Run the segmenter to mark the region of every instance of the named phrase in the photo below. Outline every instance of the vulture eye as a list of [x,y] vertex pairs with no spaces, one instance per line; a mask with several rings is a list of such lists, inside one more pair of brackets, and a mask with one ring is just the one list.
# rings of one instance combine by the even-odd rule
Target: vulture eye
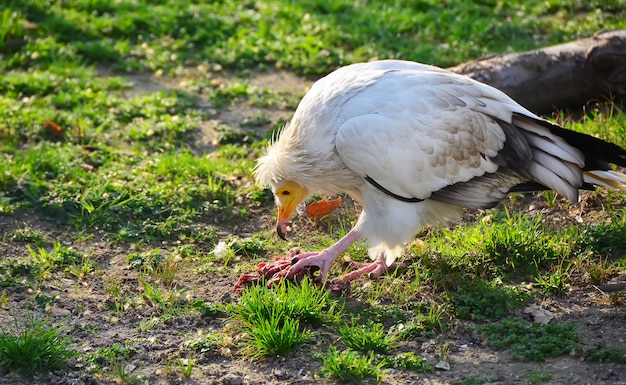
[[291,192],[287,190],[285,190],[279,193],[283,196],[287,196],[291,194]]

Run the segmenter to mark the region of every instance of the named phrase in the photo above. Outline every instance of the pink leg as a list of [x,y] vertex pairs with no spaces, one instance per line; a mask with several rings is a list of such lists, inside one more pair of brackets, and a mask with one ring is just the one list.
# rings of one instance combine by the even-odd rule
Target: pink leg
[[318,253],[304,253],[296,255],[292,260],[293,265],[290,268],[286,275],[286,278],[291,278],[307,266],[316,266],[320,268],[320,279],[322,283],[325,281],[331,265],[336,258],[351,245],[360,238],[360,234],[355,230],[353,229],[340,240],[330,247]]
[[381,254],[376,260],[370,263],[360,263],[356,265],[360,267],[358,269],[344,275],[340,280],[344,282],[350,281],[355,279],[367,273],[369,278],[379,278],[382,274],[388,270],[388,268],[386,265],[386,258],[384,254]]

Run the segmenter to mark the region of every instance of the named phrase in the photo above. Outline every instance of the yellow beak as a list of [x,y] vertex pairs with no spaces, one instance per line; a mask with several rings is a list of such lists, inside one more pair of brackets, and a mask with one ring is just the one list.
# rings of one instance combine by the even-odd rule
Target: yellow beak
[[288,182],[275,191],[276,201],[278,211],[278,215],[276,229],[278,235],[281,239],[286,240],[287,227],[288,227],[290,218],[298,205],[306,198],[306,192],[304,188],[295,182]]
[[279,207],[278,218],[276,227],[276,231],[279,237],[284,240],[287,240],[286,236],[287,230],[287,228],[289,224],[289,220],[291,216],[291,212],[286,212]]

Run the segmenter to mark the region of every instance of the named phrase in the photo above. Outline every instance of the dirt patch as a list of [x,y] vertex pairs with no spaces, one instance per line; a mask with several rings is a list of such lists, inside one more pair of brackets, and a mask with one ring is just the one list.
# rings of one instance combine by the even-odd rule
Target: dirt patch
[[[129,378],[138,375],[144,384],[304,384],[323,383],[318,374],[322,363],[312,358],[313,351],[325,350],[333,341],[325,337],[286,356],[254,361],[241,357],[234,348],[242,336],[229,327],[228,320],[221,314],[174,317],[158,323],[154,328],[142,327],[158,316],[157,309],[146,302],[139,303],[118,315],[107,310],[111,295],[107,294],[106,286],[112,281],[118,282],[122,291],[140,293],[137,271],[128,268],[126,257],[138,246],[113,244],[100,233],[79,237],[71,229],[21,212],[14,216],[0,216],[0,233],[5,235],[0,245],[0,259],[15,259],[29,256],[28,243],[11,238],[16,230],[27,228],[36,230],[75,249],[98,263],[99,272],[81,280],[57,271],[39,287],[17,285],[4,288],[10,302],[0,309],[0,325],[13,325],[14,318],[23,319],[27,312],[45,313],[67,326],[73,340],[72,347],[82,355],[72,362],[74,371],[58,371],[34,380],[16,378],[0,370],[0,383],[10,385],[35,384],[99,384],[124,383],[121,379],[88,370],[81,358],[102,348],[117,345],[133,348],[133,353],[122,361]],[[442,341],[450,345],[450,369],[428,374],[397,370],[386,370],[384,384],[448,384],[470,376],[489,379],[491,384],[529,384],[528,374],[542,372],[552,376],[542,384],[592,384],[617,385],[626,384],[626,364],[585,362],[577,353],[534,363],[516,361],[507,351],[494,351],[469,331],[473,323],[455,321],[441,337],[410,340],[400,348],[425,357],[434,365]],[[581,346],[588,348],[602,343],[618,348],[626,348],[626,305],[611,304],[608,294],[583,281],[562,297],[543,300],[537,304],[555,314],[555,322],[574,321]],[[233,290],[239,271],[221,269],[198,273],[192,257],[178,273],[174,287],[181,295],[201,299],[209,304],[226,304],[238,300]],[[529,213],[542,213],[544,220],[553,223],[591,223],[606,217],[606,211],[591,197],[583,200],[587,205],[550,208],[531,198],[518,204]],[[212,127],[218,124],[237,125],[261,112],[275,118],[290,115],[290,111],[250,108],[243,104],[214,112],[214,121],[204,122],[196,146],[208,151],[214,142]],[[190,379],[184,379],[173,362],[179,357],[181,345],[210,333],[226,330],[232,341],[194,356],[196,366]],[[249,83],[257,87],[271,87],[283,92],[303,93],[309,85],[288,73],[275,72],[254,77]],[[224,225],[217,223],[219,234],[244,236],[272,225],[274,220],[269,209],[259,209],[254,222]],[[135,78],[142,90],[133,92],[151,92],[172,87],[175,83],[163,83],[151,77]],[[42,310],[33,299],[41,293],[54,298],[53,305]],[[295,231],[321,231],[307,221],[294,222]],[[476,212],[467,212],[466,219],[476,218]],[[115,370],[105,363],[104,372]],[[213,245],[205,245],[205,252],[209,253]],[[143,245],[151,249],[159,245]],[[322,330],[320,336],[330,335]]]
[[[128,293],[138,293],[137,272],[128,268],[125,258],[132,250],[132,246],[116,246],[104,241],[89,240],[72,243],[74,248],[98,261],[102,273],[80,280],[59,273],[37,289],[19,285],[5,288],[11,302],[0,310],[0,324],[12,325],[15,317],[23,319],[27,311],[54,316],[54,311],[67,310],[69,314],[61,313],[66,318],[57,320],[68,327],[74,341],[72,347],[84,355],[115,344],[132,347],[134,353],[122,362],[132,375],[140,375],[144,384],[310,384],[323,382],[317,375],[322,363],[312,358],[313,348],[320,349],[314,344],[295,351],[286,356],[253,361],[240,357],[230,346],[211,350],[195,356],[196,367],[190,379],[183,380],[177,370],[169,374],[167,368],[178,355],[183,344],[208,333],[225,330],[229,322],[222,316],[197,316],[175,317],[158,324],[155,328],[143,331],[137,326],[158,316],[154,307],[142,304],[117,316],[106,310],[106,302],[110,297],[105,290],[106,281],[117,280]],[[442,340],[450,346],[449,362],[451,370],[425,374],[396,370],[386,371],[384,384],[447,384],[469,376],[495,379],[492,384],[529,384],[528,373],[549,373],[552,379],[543,384],[626,384],[626,364],[586,362],[578,355],[550,358],[541,363],[521,362],[512,358],[508,351],[494,351],[467,330],[474,325],[470,322],[454,322],[442,337],[409,340],[400,348],[426,357],[434,365]],[[589,348],[601,343],[626,349],[626,305],[611,305],[607,295],[590,285],[586,287],[574,287],[562,298],[551,298],[537,304],[556,315],[555,322],[574,321],[581,346]],[[237,273],[213,273],[199,274],[189,265],[177,275],[176,289],[210,303],[229,303],[238,299],[232,290]],[[115,381],[80,369],[81,361],[72,362],[79,370],[69,372],[59,371],[33,382],[13,377],[0,371],[0,383],[9,385],[28,384],[109,384]],[[0,217],[0,229],[7,235],[20,228],[40,229],[54,239],[61,239],[70,231],[32,217],[25,217],[18,221],[14,218]],[[8,241],[0,246],[3,258],[19,258],[29,254],[24,243]],[[53,309],[39,310],[33,300],[36,293],[45,293],[56,298]],[[241,336],[232,331],[228,333],[235,343]],[[318,343],[325,346],[333,342],[323,339]]]
[[[216,86],[247,82],[250,87],[261,90],[267,89],[277,93],[299,98],[307,92],[313,82],[297,76],[293,72],[278,70],[270,70],[256,73],[248,79],[234,73],[220,70],[216,71],[203,67],[182,69],[178,77],[174,78],[166,77],[144,72],[129,74],[124,77],[133,87],[122,92],[123,97],[130,99],[151,93],[170,90],[189,91],[198,101],[197,107],[208,111],[212,118],[200,122],[197,133],[193,138],[193,143],[189,143],[196,152],[212,152],[218,143],[219,135],[218,131],[220,126],[252,133],[263,136],[269,129],[271,123],[249,124],[262,117],[263,121],[270,122],[287,121],[293,113],[293,109],[289,108],[263,107],[251,105],[247,102],[239,102],[232,106],[216,108],[210,103],[202,93],[193,91],[197,81],[213,82]],[[110,76],[109,70],[103,68],[98,68],[95,72],[101,76]]]

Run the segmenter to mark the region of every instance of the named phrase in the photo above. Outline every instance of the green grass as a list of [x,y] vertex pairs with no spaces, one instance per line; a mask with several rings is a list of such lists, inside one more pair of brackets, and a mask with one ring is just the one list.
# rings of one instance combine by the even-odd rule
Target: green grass
[[[438,229],[425,236],[426,249],[421,252],[420,285],[427,286],[431,283],[442,288],[457,293],[462,293],[465,282],[472,282],[478,278],[485,282],[517,282],[521,280],[534,280],[543,293],[560,295],[566,292],[569,276],[575,260],[584,259],[591,261],[578,266],[595,276],[598,272],[598,264],[608,252],[620,256],[624,249],[623,237],[626,214],[623,209],[610,212],[608,221],[582,226],[551,227],[544,224],[541,217],[531,218],[523,214],[511,214],[507,211],[493,211],[493,216],[488,222],[466,223],[450,229]],[[479,293],[479,285],[469,291]]]
[[385,357],[384,361],[385,367],[394,368],[405,370],[409,370],[420,373],[426,373],[434,371],[434,367],[428,362],[428,360],[411,352],[405,352],[397,355]]
[[[593,35],[603,29],[626,29],[626,6],[617,0],[571,1],[351,1],[347,0],[198,2],[189,0],[149,2],[86,0],[67,2],[44,0],[6,0],[0,10],[0,218],[3,231],[0,248],[13,256],[0,259],[0,310],[22,304],[21,297],[38,308],[67,303],[66,292],[48,289],[76,281],[76,295],[92,292],[112,326],[146,310],[152,314],[133,325],[138,333],[150,334],[158,327],[175,334],[171,327],[200,317],[210,325],[233,325],[246,336],[240,343],[229,342],[230,327],[208,332],[167,361],[177,375],[192,376],[203,353],[217,354],[230,348],[234,355],[287,356],[296,348],[322,356],[323,374],[334,381],[381,381],[383,367],[420,372],[432,371],[427,358],[401,352],[405,345],[435,341],[445,347],[445,334],[467,320],[494,322],[489,341],[508,340],[504,345],[524,360],[560,352],[549,348],[550,339],[559,335],[567,345],[575,340],[573,330],[540,329],[532,347],[522,337],[535,329],[508,319],[529,296],[568,297],[568,287],[582,276],[597,285],[626,267],[626,217],[623,192],[595,194],[590,207],[607,212],[580,225],[556,224],[524,210],[513,197],[498,208],[479,213],[479,221],[461,223],[459,227],[431,229],[420,235],[426,245],[411,245],[403,257],[408,267],[377,281],[354,283],[348,305],[305,282],[302,287],[250,288],[238,300],[194,299],[195,282],[248,272],[260,261],[284,254],[290,245],[276,241],[269,224],[256,220],[273,215],[273,199],[269,191],[251,183],[254,163],[272,134],[281,129],[303,95],[255,85],[255,73],[284,68],[312,80],[344,64],[376,58],[400,58],[447,66],[489,55],[522,51]],[[559,114],[555,120],[574,130],[584,131],[626,147],[624,102],[617,102]],[[117,344],[88,355],[88,371],[106,368],[105,379],[120,383],[143,381],[124,367],[143,348]],[[319,231],[299,234],[293,241],[304,250],[331,245],[355,223],[354,212],[348,206],[316,224]],[[619,347],[597,347],[586,352],[585,360],[619,362]],[[549,210],[568,210],[561,198],[549,192],[539,196]],[[216,119],[215,143],[202,143],[203,128]],[[367,260],[366,247],[356,244],[347,251],[355,261]],[[221,256],[211,252],[222,239],[227,249]],[[228,113],[250,109],[250,115],[228,119]],[[624,302],[623,292],[610,295],[614,306]],[[510,335],[497,335],[497,326],[505,324]],[[516,349],[528,349],[533,357],[528,358]],[[330,275],[342,273],[337,262]],[[466,378],[469,384],[488,378]]]
[[360,325],[356,324],[348,325],[339,325],[338,332],[345,344],[352,349],[367,353],[372,352],[382,354],[390,353],[397,345],[396,338],[392,335],[387,334],[383,325],[379,323],[372,323],[365,325]]
[[482,221],[477,224],[467,223],[451,229],[441,229],[425,239],[428,248],[424,251],[422,263],[429,270],[430,276],[424,277],[434,280],[445,289],[457,290],[459,284],[477,277],[487,281],[504,278],[511,279],[522,277],[531,277],[557,261],[560,256],[572,253],[574,239],[570,229],[565,229],[562,234],[542,224],[541,217],[532,218],[520,213],[512,214],[496,211],[490,221]]
[[72,338],[64,335],[67,331],[64,327],[37,316],[29,315],[21,324],[16,317],[14,327],[0,326],[0,366],[6,370],[30,377],[38,373],[44,374],[51,370],[66,369],[70,359],[79,354],[69,347]]
[[626,215],[623,210],[612,212],[607,221],[588,226],[580,230],[580,234],[578,238],[578,242],[581,248],[585,248],[594,253],[600,255],[617,252],[626,248],[626,240],[622,237],[626,236]]
[[583,355],[585,360],[595,362],[605,362],[626,363],[626,348],[622,348],[610,346],[608,346],[605,344],[597,344],[591,348],[584,351]]
[[195,339],[187,340],[181,345],[181,348],[191,351],[195,353],[203,353],[215,350],[224,340],[224,336],[220,334],[214,333],[204,334],[206,335],[197,336]]
[[[15,154],[15,163],[0,167],[4,171],[6,188],[17,206],[38,210],[45,217],[72,224],[80,231],[96,228],[100,228],[112,234],[118,240],[167,238],[179,235],[192,235],[194,220],[198,220],[205,211],[222,212],[224,219],[233,218],[232,207],[235,198],[232,191],[223,179],[215,175],[223,164],[192,155],[187,151],[153,155],[139,161],[133,155],[122,164],[105,148],[101,154],[105,156],[97,174],[88,176],[82,165],[89,161],[84,157],[98,156],[98,150],[89,150],[88,155],[82,147],[63,149],[57,145],[42,145],[44,146]],[[183,195],[180,191],[180,186],[189,186]],[[232,155],[228,160],[237,162]],[[236,171],[228,174],[235,175]]]
[[265,318],[255,321],[253,325],[243,326],[250,339],[250,344],[247,348],[253,357],[274,356],[284,356],[297,347],[310,340],[313,334],[307,329],[301,329],[299,320],[290,318],[280,311],[273,311]]
[[[37,286],[56,272],[62,272],[67,275],[75,277],[81,280],[92,274],[96,267],[96,263],[71,247],[63,246],[60,242],[54,241],[51,249],[43,246],[37,246],[33,247],[29,244],[26,245],[26,252],[23,258],[15,259],[3,259],[0,263],[0,286],[16,286],[22,284],[33,285]],[[18,242],[31,241],[35,240],[35,244],[39,243],[43,243],[38,236],[34,239],[30,237],[24,239],[19,239]]]
[[124,346],[118,343],[114,343],[113,345],[99,348],[96,352],[88,354],[86,357],[86,362],[92,364],[99,366],[103,366],[108,363],[128,358],[136,353],[136,349],[128,346]]
[[138,282],[143,291],[143,298],[148,304],[156,309],[158,314],[166,316],[173,316],[182,314],[187,311],[187,305],[181,297],[184,289],[179,290],[171,289],[164,289],[156,285],[151,283],[145,278],[140,275]]
[[527,293],[521,292],[515,288],[486,283],[482,281],[474,281],[465,285],[458,291],[451,293],[451,300],[454,307],[455,313],[460,319],[470,319],[478,321],[489,320],[497,320],[510,309],[524,305],[530,297]]
[[525,376],[529,382],[529,383],[534,384],[536,384],[549,381],[554,377],[550,374],[542,371],[537,371],[539,372],[531,372],[526,374]]
[[95,262],[85,257],[79,252],[71,248],[64,246],[59,242],[54,241],[52,251],[48,252],[44,247],[37,247],[37,251],[27,244],[28,251],[32,257],[34,265],[42,267],[44,269],[60,269],[75,275],[79,275],[83,277],[95,268]]
[[[116,92],[129,86],[120,78],[98,78],[90,71],[63,69],[75,78],[65,79],[66,74],[57,74],[53,71],[17,72],[7,77],[0,103],[8,113],[0,119],[0,127],[5,127],[3,145],[0,185],[10,210],[28,209],[35,210],[45,218],[73,225],[78,231],[99,228],[111,233],[119,240],[174,237],[192,234],[194,223],[207,211],[222,212],[225,220],[232,219],[235,195],[228,183],[229,179],[248,174],[252,166],[252,154],[246,146],[225,146],[212,156],[196,156],[182,145],[206,114],[188,94],[172,92],[148,94],[129,99]],[[52,121],[64,129],[61,136],[52,135],[46,127],[45,121]],[[190,186],[182,195],[179,186]]]
[[283,282],[271,290],[265,285],[254,285],[243,292],[238,304],[229,307],[227,311],[240,325],[241,329],[248,334],[249,338],[246,348],[252,356],[285,355],[311,338],[313,333],[305,326],[318,327],[324,322],[331,324],[336,323],[342,311],[337,301],[331,298],[329,293],[316,287],[313,283],[305,279],[300,287]]
[[283,313],[287,318],[298,319],[313,326],[319,326],[324,322],[332,324],[337,321],[338,317],[342,310],[338,300],[331,297],[330,293],[320,289],[306,278],[300,286],[282,282],[271,289],[264,285],[254,285],[243,293],[238,304],[231,307],[227,310],[238,319],[247,322],[252,322],[256,320],[272,318],[272,313],[276,311]]
[[179,368],[184,379],[185,378],[190,378],[194,368],[196,367],[195,359],[192,357],[188,357],[184,358],[179,358],[176,360],[176,364]]
[[383,376],[382,368],[385,362],[376,364],[373,352],[368,356],[363,356],[354,351],[350,350],[339,351],[331,345],[325,353],[317,356],[323,361],[323,366],[320,372],[321,375],[335,381],[349,383],[360,383],[366,380],[372,379],[377,383],[381,383]]
[[453,385],[481,385],[491,383],[497,381],[497,377],[493,376],[485,377],[487,378],[479,377],[470,376],[466,377],[462,380],[457,380],[452,382]]
[[104,280],[104,292],[107,297],[104,303],[105,309],[118,316],[121,315],[129,308],[137,306],[137,300],[133,297],[131,292],[126,288],[122,286],[121,280],[113,278]]
[[34,264],[32,259],[21,258],[23,259],[7,259],[0,261],[0,286],[4,287],[19,286],[17,285],[27,284],[37,276],[45,275],[45,269],[42,267]]
[[145,253],[132,253],[127,256],[126,260],[132,269],[136,269],[151,276],[159,283],[166,286],[171,286],[174,282],[176,274],[179,268],[179,263],[173,255],[164,256],[158,248]]
[[10,303],[10,298],[5,289],[4,288],[0,294],[0,307],[3,308],[7,308]]
[[143,381],[137,373],[131,373],[127,368],[127,361],[138,352],[132,345],[132,340],[123,345],[117,342],[109,346],[105,346],[92,353],[87,354],[84,358],[84,362],[87,366],[87,370],[98,375],[103,376],[107,379],[116,383],[127,385],[138,384]]
[[[566,40],[605,28],[624,28],[623,9],[617,1],[595,1],[590,3],[533,1],[524,3],[466,2],[403,1],[355,3],[345,0],[318,0],[306,3],[274,0],[262,3],[166,1],[148,6],[140,3],[115,3],[82,0],[74,2],[71,7],[43,1],[9,1],[1,16],[5,22],[0,30],[0,48],[12,57],[3,64],[5,68],[36,66],[46,67],[56,62],[112,65],[123,71],[141,69],[174,73],[181,62],[189,66],[202,65],[212,69],[215,63],[227,68],[245,69],[257,65],[276,64],[293,68],[302,73],[321,73],[346,62],[361,61],[376,57],[398,57],[450,65],[469,57],[477,57],[493,52],[519,51]],[[36,28],[24,29],[22,19],[36,24]]]
[[42,246],[46,238],[45,234],[43,234],[41,230],[30,228],[29,225],[21,228],[17,228],[14,230],[5,234],[5,240],[9,240],[13,242],[20,242],[28,244],[32,243],[36,246]]
[[545,295],[552,295],[559,296],[564,295],[568,287],[567,282],[570,270],[570,265],[564,267],[563,264],[559,264],[550,271],[544,273],[540,273],[535,279],[536,284]]
[[546,358],[567,354],[577,347],[575,330],[573,323],[553,324],[555,323],[543,324],[535,323],[529,324],[514,318],[507,318],[495,323],[491,323],[477,327],[476,331],[484,337],[490,345],[496,349],[510,348],[512,358],[531,361],[542,361]]

